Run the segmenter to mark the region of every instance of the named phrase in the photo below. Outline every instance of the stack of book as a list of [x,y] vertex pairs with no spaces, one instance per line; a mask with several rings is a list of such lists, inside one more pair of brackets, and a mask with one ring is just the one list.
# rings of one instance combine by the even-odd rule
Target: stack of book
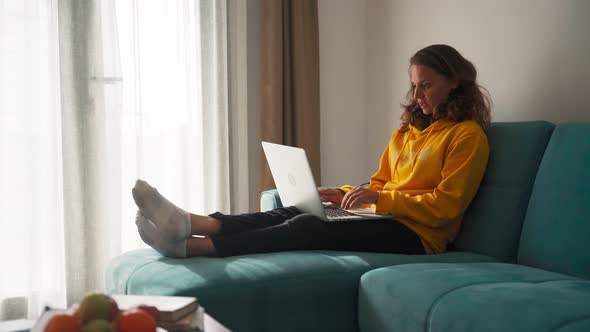
[[142,305],[155,306],[160,312],[160,317],[159,326],[169,332],[204,332],[204,312],[203,308],[199,306],[197,299],[193,297],[167,296],[126,295],[110,295],[117,303],[120,310],[127,310]]

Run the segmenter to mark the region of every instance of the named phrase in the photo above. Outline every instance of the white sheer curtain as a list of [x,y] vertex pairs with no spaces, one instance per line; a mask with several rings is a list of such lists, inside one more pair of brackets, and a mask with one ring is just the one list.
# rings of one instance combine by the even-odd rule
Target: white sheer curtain
[[229,131],[227,53],[227,8],[224,0],[0,0],[0,267],[0,320],[36,316],[44,305],[64,307],[79,299],[86,292],[104,288],[104,271],[111,257],[142,245],[134,225],[135,206],[129,192],[136,178],[145,178],[174,202],[196,213],[230,212]]
[[1,315],[7,318],[19,314],[29,306],[39,306],[41,301],[56,303],[63,302],[65,292],[64,217],[62,157],[61,133],[61,116],[58,60],[59,56],[56,1],[12,1],[2,0],[0,4],[0,208],[0,264],[1,268],[0,279]]

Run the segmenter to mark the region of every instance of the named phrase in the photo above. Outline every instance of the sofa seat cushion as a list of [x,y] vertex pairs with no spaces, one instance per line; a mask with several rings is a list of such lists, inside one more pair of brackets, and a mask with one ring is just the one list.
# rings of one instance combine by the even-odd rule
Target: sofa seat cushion
[[467,262],[496,261],[496,259],[486,256],[461,252],[455,252],[438,255],[419,255],[415,256],[388,254],[328,251],[299,251],[218,258],[202,258],[176,259],[164,258],[150,248],[132,251],[111,260],[106,275],[107,291],[111,293],[158,295],[179,295],[196,296],[207,312],[230,329],[240,331],[324,331],[328,330],[347,331],[357,331],[357,305],[359,280],[361,275],[371,269],[398,264],[417,262]]
[[362,331],[552,331],[561,329],[567,331],[580,327],[588,326],[590,315],[590,281],[521,265],[501,263],[472,263],[470,264],[413,264],[377,269],[364,274],[361,279],[359,290],[359,324]]

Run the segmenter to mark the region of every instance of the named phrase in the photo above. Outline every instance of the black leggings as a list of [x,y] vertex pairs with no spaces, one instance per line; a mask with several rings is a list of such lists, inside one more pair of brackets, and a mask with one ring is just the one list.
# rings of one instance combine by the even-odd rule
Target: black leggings
[[301,213],[296,207],[282,207],[271,211],[238,215],[224,215],[219,212],[209,215],[221,221],[221,229],[219,233],[211,237],[219,257],[224,257],[238,255],[296,250],[331,250],[410,254],[424,254],[425,252],[419,237],[412,231],[404,225],[394,220],[382,219],[355,221],[326,222],[311,214]]

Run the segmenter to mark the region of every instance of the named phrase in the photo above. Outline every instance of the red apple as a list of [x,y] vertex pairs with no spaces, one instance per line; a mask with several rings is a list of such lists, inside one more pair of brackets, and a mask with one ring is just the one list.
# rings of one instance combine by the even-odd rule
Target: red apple
[[142,310],[148,313],[156,322],[159,326],[160,320],[160,312],[155,306],[143,305],[139,305],[137,308],[137,309]]
[[139,309],[133,309],[122,312],[117,322],[117,327],[119,332],[156,332],[157,326],[156,322],[149,313],[143,310]]
[[79,319],[75,316],[69,313],[65,312],[61,312],[56,314],[51,317],[44,328],[44,332],[80,332],[80,323]]

